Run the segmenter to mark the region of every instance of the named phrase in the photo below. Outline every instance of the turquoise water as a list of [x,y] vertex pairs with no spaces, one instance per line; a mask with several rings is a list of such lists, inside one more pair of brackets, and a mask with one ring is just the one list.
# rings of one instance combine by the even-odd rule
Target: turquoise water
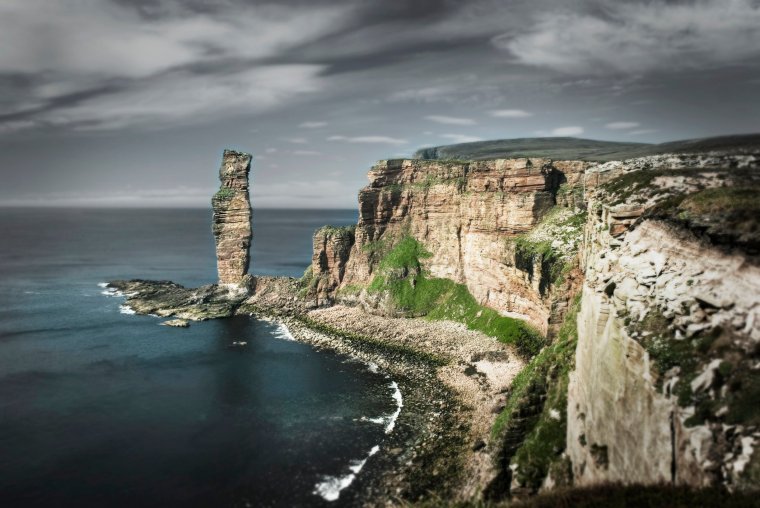
[[[76,210],[6,209],[0,213],[0,455],[0,505],[9,506],[311,506],[345,503],[352,496],[350,487],[332,504],[338,487],[384,438],[386,416],[397,411],[391,381],[362,364],[289,340],[287,331],[277,324],[246,317],[197,323],[186,329],[161,327],[157,318],[122,314],[121,299],[104,296],[98,283],[117,278],[169,279],[191,286],[212,282],[216,276],[208,210]],[[310,261],[312,231],[322,224],[355,224],[355,211],[271,211],[254,211],[253,273],[299,276]],[[233,340],[247,340],[247,348],[229,348]]]

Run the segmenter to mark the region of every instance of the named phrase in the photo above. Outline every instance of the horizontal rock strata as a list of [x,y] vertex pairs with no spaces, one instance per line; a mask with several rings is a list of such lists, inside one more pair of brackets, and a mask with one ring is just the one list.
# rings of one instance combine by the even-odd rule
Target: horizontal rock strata
[[252,235],[251,214],[251,206],[249,198],[249,177],[251,155],[226,149],[219,172],[220,190],[212,197],[213,219],[212,229],[216,245],[217,265],[220,284],[242,285],[250,264],[249,251]]

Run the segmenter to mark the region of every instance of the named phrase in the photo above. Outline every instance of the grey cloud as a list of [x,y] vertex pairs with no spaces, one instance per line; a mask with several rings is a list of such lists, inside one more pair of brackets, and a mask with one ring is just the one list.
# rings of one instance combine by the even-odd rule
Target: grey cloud
[[[5,0],[0,3],[0,166],[3,177],[0,200],[69,191],[68,203],[89,203],[100,195],[115,203],[153,200],[139,188],[169,189],[176,181],[200,190],[195,206],[208,206],[207,196],[215,188],[219,154],[225,146],[266,155],[255,167],[254,206],[355,206],[356,191],[366,183],[366,169],[378,159],[410,155],[416,147],[464,141],[542,135],[578,135],[593,138],[657,141],[757,130],[760,103],[757,99],[758,62],[751,1],[727,0],[707,27],[704,12],[717,12],[717,0],[665,2],[614,2],[607,0],[427,0],[416,2],[353,0]],[[659,44],[667,31],[669,39],[643,56],[642,30],[652,30],[653,44]],[[464,119],[466,123],[433,124],[427,117]],[[617,122],[638,123],[642,126],[608,130],[604,125]],[[679,54],[675,73],[666,69],[683,48],[693,53]],[[611,61],[609,44],[615,45],[620,63]],[[683,27],[688,19],[699,38]],[[308,136],[308,144],[286,141]],[[727,42],[727,32],[744,43]],[[549,58],[555,53],[563,60],[557,65]]]
[[626,130],[635,128],[640,126],[639,122],[621,121],[617,121],[615,122],[611,122],[605,125],[606,128],[614,130]]
[[477,122],[473,119],[470,118],[454,117],[443,115],[429,115],[424,118],[431,121],[442,124],[455,125],[475,125]]
[[648,2],[601,2],[596,14],[560,10],[539,14],[531,29],[519,34],[508,32],[494,38],[493,45],[511,54],[515,62],[580,75],[635,74],[721,67],[734,62],[755,61],[760,57],[760,5],[754,0],[707,0],[669,3],[660,0]]
[[440,135],[440,137],[447,140],[448,142],[456,144],[457,143],[466,143],[480,141],[483,139],[479,137],[466,134],[454,134],[450,133]]
[[[327,5],[296,9],[275,5],[237,5],[235,10],[220,10],[211,15],[202,15],[187,2],[138,2],[138,11],[125,7],[126,2],[112,3],[90,0],[64,4],[47,0],[8,0],[0,6],[0,44],[5,49],[0,55],[0,86],[8,90],[9,101],[0,101],[0,121],[10,122],[27,121],[26,125],[95,127],[114,128],[150,124],[155,127],[178,121],[195,121],[216,117],[211,101],[218,101],[218,114],[230,114],[233,107],[242,112],[257,112],[281,103],[291,95],[317,90],[325,65],[298,63],[257,64],[287,49],[318,37],[338,26],[346,19],[350,8]],[[182,6],[184,15],[157,16],[141,20],[136,12],[158,11],[169,12],[171,6]]]
[[392,137],[380,135],[370,135],[349,137],[341,135],[335,135],[327,138],[327,141],[337,141],[351,143],[383,144],[396,145],[407,144],[409,140]]

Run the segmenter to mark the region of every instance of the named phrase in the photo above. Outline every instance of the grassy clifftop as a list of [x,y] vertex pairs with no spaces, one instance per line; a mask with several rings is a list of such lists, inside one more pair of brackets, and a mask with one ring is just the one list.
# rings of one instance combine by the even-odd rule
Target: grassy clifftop
[[714,151],[729,151],[737,153],[760,151],[760,134],[749,134],[686,140],[655,144],[603,141],[565,137],[504,139],[475,142],[424,148],[417,151],[413,157],[423,159],[453,159],[476,160],[500,158],[543,157],[559,160],[581,160],[602,162],[669,153],[693,154]]

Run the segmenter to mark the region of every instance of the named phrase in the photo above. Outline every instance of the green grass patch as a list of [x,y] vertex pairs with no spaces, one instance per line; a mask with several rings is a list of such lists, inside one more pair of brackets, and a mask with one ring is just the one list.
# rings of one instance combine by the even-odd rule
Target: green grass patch
[[214,194],[213,199],[223,201],[231,199],[235,195],[235,191],[233,189],[226,187],[222,187]]
[[356,225],[342,226],[337,226],[327,225],[322,227],[315,232],[315,235],[323,235],[329,238],[332,237],[338,237],[351,236],[355,233]]
[[298,285],[299,289],[298,292],[299,296],[304,297],[313,292],[316,288],[319,282],[319,278],[314,275],[313,271],[312,266],[308,266],[304,273],[298,281]]
[[578,339],[577,315],[580,308],[580,296],[578,296],[570,308],[554,342],[542,350],[515,378],[512,384],[506,406],[496,419],[491,433],[492,438],[502,440],[504,468],[511,462],[517,465],[516,475],[518,482],[536,492],[551,468],[556,473],[563,473],[564,477],[556,479],[569,483],[569,474],[560,457],[565,449],[565,439],[567,432],[567,389],[570,371],[575,367],[575,349]]
[[718,188],[705,189],[691,195],[684,199],[679,208],[688,214],[703,215],[711,215],[739,211],[756,216],[760,215],[760,201],[758,197],[759,187],[720,187]]
[[538,353],[544,343],[543,337],[531,327],[522,321],[513,318],[502,316],[496,311],[479,305],[464,284],[458,284],[448,279],[430,277],[423,268],[421,261],[431,256],[419,242],[410,236],[405,236],[383,257],[378,266],[378,273],[367,288],[369,292],[388,292],[396,309],[409,315],[424,316],[432,320],[450,320],[464,323],[470,329],[480,331],[502,342],[515,345],[522,356],[530,357]]
[[[545,215],[533,231],[542,231],[538,238],[552,238],[550,239],[536,239],[534,235],[530,233],[521,235],[507,240],[513,245],[515,256],[515,267],[527,273],[532,282],[537,275],[534,271],[537,263],[540,267],[539,291],[543,296],[551,285],[557,285],[561,284],[572,267],[572,261],[577,253],[588,214],[585,210],[577,213],[566,214],[567,209],[563,207],[556,207]],[[554,240],[559,240],[561,247],[556,248],[552,246]]]

